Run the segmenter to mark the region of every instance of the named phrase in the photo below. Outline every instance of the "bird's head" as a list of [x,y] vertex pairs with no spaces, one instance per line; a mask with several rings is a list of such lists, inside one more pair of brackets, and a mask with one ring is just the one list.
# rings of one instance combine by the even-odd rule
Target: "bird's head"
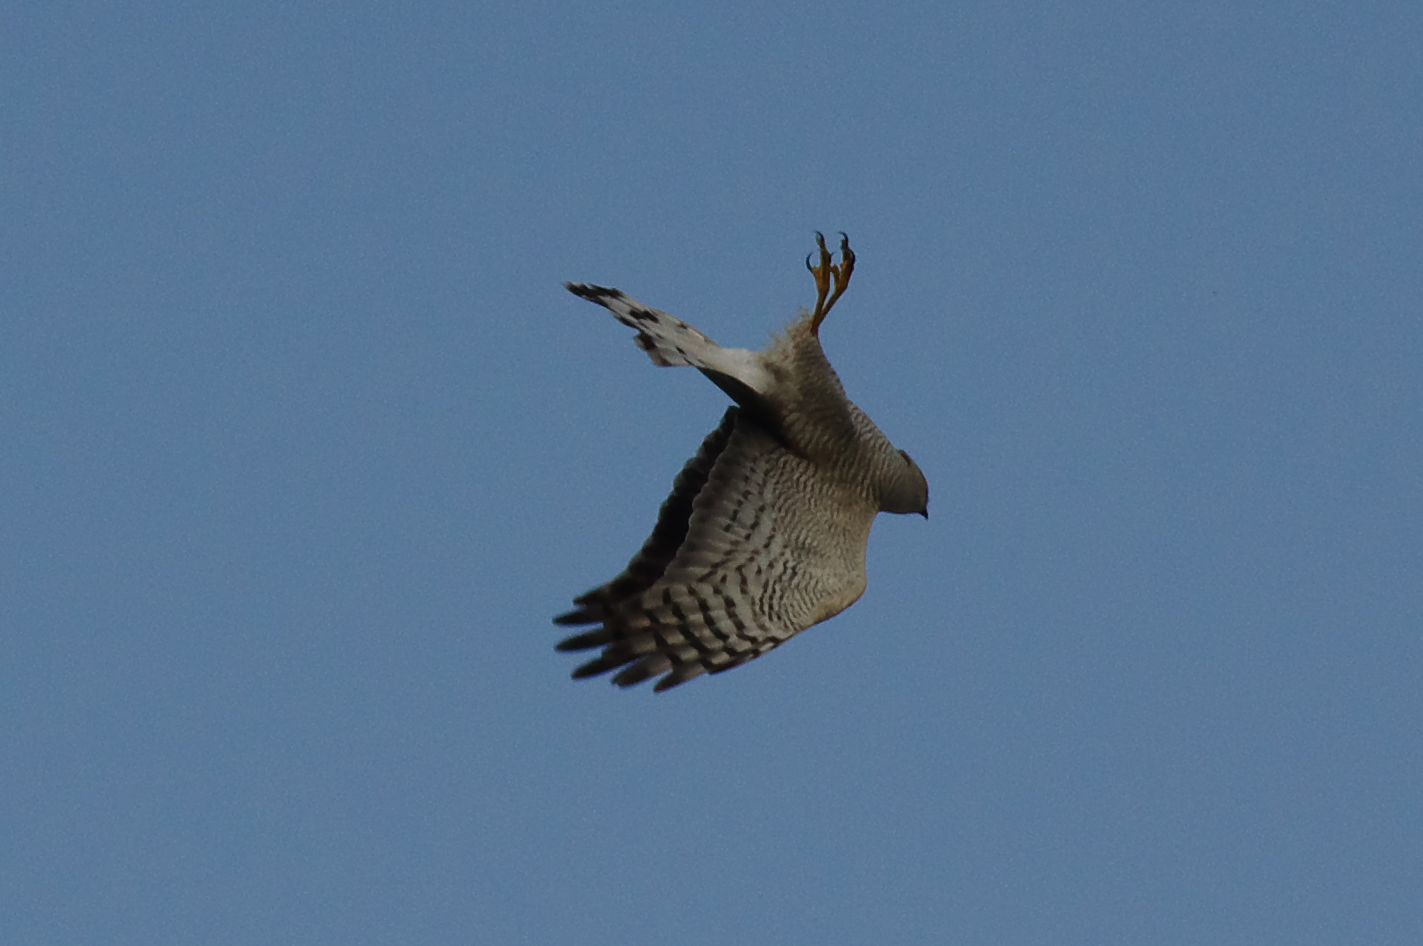
[[899,450],[898,455],[903,464],[892,479],[892,485],[881,498],[881,511],[900,514],[918,513],[927,519],[928,489],[927,479],[917,465],[904,450]]

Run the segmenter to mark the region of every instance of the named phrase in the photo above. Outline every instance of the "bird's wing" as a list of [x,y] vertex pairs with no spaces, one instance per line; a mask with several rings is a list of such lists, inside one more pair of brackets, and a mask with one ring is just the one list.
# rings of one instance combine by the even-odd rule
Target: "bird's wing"
[[575,598],[576,609],[554,619],[555,623],[572,625],[598,623],[619,604],[644,592],[662,577],[686,538],[693,511],[693,502],[705,485],[713,466],[725,448],[735,425],[735,409],[729,409],[716,429],[707,435],[697,452],[685,465],[674,480],[672,491],[660,507],[656,524],[641,548],[633,557],[624,571],[613,579]]
[[661,691],[705,672],[721,672],[767,652],[800,631],[847,608],[865,590],[864,554],[875,509],[873,503],[840,485],[823,470],[791,452],[751,415],[733,406],[678,477],[650,537],[620,576],[575,600],[580,608],[554,620],[561,624],[600,624],[557,645],[561,651],[603,647],[602,655],[576,669],[574,677],[591,676],[622,667],[613,682],[625,687],[665,673],[655,688]]

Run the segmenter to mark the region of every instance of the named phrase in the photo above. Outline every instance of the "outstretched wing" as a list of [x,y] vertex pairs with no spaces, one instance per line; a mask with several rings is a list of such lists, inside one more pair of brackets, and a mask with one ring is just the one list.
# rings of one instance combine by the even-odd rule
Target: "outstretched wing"
[[623,572],[610,581],[573,599],[578,608],[555,618],[555,623],[570,625],[599,623],[618,605],[645,591],[662,577],[687,536],[696,496],[702,491],[714,464],[725,448],[735,426],[735,408],[727,411],[718,427],[707,436],[697,451],[675,478],[672,491],[660,508],[657,521],[651,534]]
[[865,588],[864,554],[875,507],[868,497],[858,496],[785,447],[753,416],[733,406],[678,476],[650,537],[620,576],[576,599],[577,609],[555,619],[556,623],[601,625],[560,642],[560,651],[603,648],[603,654],[574,670],[576,679],[622,668],[613,681],[625,687],[665,673],[655,688],[660,691],[707,672],[722,672],[767,652],[800,631],[843,610],[858,598]]

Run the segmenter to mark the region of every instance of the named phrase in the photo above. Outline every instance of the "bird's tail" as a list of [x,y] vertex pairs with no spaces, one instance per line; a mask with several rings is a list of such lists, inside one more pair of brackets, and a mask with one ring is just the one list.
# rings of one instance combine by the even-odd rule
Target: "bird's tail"
[[598,304],[609,310],[618,321],[636,330],[635,342],[658,366],[689,366],[699,368],[713,368],[721,347],[702,332],[668,313],[645,306],[616,289],[578,283],[565,283],[566,288],[575,295]]
[[618,321],[636,330],[635,342],[658,366],[690,366],[698,369],[739,403],[750,409],[764,412],[763,398],[771,391],[773,382],[759,353],[739,348],[724,348],[696,328],[665,312],[645,306],[616,289],[577,283],[565,283],[570,291],[609,310]]

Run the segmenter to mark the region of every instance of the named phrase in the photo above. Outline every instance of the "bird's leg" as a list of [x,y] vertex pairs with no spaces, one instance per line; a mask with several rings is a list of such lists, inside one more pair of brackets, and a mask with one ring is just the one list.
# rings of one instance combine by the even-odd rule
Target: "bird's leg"
[[831,256],[826,247],[823,234],[817,231],[816,237],[820,258],[818,265],[812,267],[809,254],[806,259],[806,267],[813,277],[817,288],[817,299],[812,315],[813,330],[817,329],[825,314],[825,301],[830,291]]
[[842,238],[840,246],[841,262],[838,267],[832,267],[832,272],[835,277],[835,288],[825,306],[824,313],[828,313],[836,302],[845,291],[852,275],[856,259],[855,255],[848,243],[848,236],[842,232]]
[[827,248],[823,234],[816,232],[816,240],[820,257],[818,265],[812,266],[808,256],[806,264],[815,281],[817,290],[817,301],[811,317],[811,331],[816,334],[825,317],[846,289],[854,268],[855,256],[849,245],[847,236],[842,232],[842,240],[840,245],[841,261],[838,265],[833,264],[831,254]]

